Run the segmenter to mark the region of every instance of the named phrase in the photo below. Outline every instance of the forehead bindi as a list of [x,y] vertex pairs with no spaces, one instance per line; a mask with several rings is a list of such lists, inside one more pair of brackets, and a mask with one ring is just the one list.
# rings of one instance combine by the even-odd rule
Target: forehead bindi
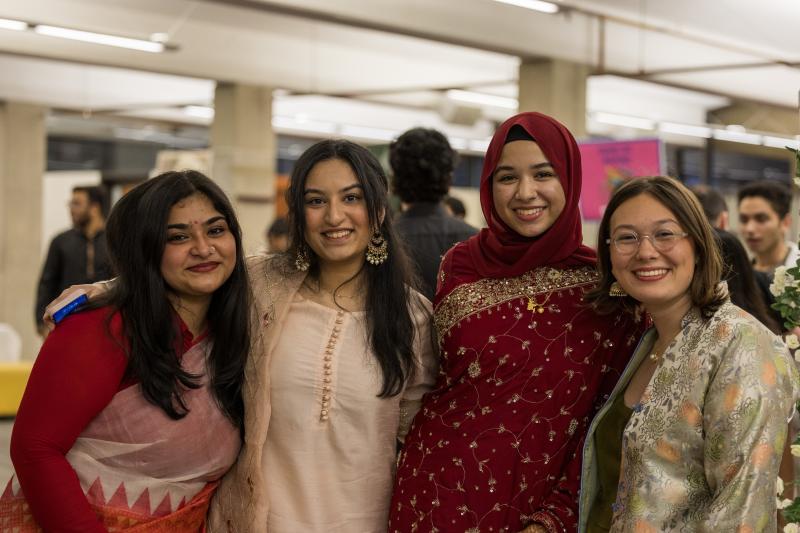
[[212,219],[222,217],[221,213],[216,210],[210,200],[204,196],[200,195],[193,195],[178,202],[172,207],[168,221],[169,226],[179,224],[190,226],[202,226]]

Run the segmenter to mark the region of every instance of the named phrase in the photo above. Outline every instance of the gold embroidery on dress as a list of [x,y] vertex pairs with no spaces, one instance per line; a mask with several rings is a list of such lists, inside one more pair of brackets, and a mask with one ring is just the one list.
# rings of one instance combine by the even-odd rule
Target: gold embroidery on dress
[[[489,278],[458,286],[440,302],[435,311],[434,320],[439,340],[455,325],[475,314],[513,299],[523,297],[528,299],[528,310],[537,313],[543,313],[551,292],[596,283],[599,278],[595,268],[589,267],[562,270],[549,267],[540,267],[517,277],[496,279]],[[546,292],[547,296],[542,304],[537,303],[536,296]]]

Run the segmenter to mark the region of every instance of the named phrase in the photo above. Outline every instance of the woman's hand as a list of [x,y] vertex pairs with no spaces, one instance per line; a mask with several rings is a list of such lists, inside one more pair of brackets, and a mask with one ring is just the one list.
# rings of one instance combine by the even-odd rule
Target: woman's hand
[[104,294],[108,290],[107,286],[108,282],[98,282],[94,284],[73,285],[67,288],[53,301],[46,307],[43,317],[43,325],[40,332],[44,338],[55,328],[56,324],[53,318],[56,312],[84,294],[90,300],[94,299]]

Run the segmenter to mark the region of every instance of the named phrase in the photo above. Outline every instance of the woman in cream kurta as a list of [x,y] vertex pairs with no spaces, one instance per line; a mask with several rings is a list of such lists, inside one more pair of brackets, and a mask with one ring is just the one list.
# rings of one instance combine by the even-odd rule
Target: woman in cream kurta
[[[211,532],[248,533],[384,533],[387,527],[397,441],[403,437],[424,393],[432,386],[438,367],[431,331],[431,303],[405,283],[403,252],[393,233],[387,203],[388,183],[378,161],[364,148],[345,141],[321,141],[307,150],[295,165],[289,192],[294,248],[290,254],[249,259],[248,267],[254,299],[253,330],[257,334],[244,376],[245,434],[241,456],[220,486],[211,507],[209,522]],[[399,373],[400,357],[395,357],[396,370],[382,368],[401,348],[408,357],[408,372]],[[383,237],[389,255],[381,260],[378,230]],[[386,376],[395,375],[397,387],[386,388]],[[375,338],[385,341],[379,357]]]
[[[424,349],[424,342],[418,342],[419,353],[427,363],[401,397],[379,398],[381,375],[365,342],[364,313],[337,311],[304,298],[296,293],[283,324],[270,363],[272,416],[264,447],[264,477],[270,498],[269,532],[323,531],[348,533],[385,531],[393,481],[397,439],[403,437],[424,393],[433,379],[434,364],[431,351]],[[323,386],[330,384],[329,400],[325,400]],[[430,327],[423,321],[420,328]]]

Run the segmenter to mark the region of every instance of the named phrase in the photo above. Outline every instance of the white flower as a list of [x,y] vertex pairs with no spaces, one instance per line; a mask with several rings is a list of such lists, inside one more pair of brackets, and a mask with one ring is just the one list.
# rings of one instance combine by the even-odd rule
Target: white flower
[[800,525],[799,525],[795,523],[791,523],[784,526],[783,531],[785,533],[800,533]]
[[800,177],[795,177],[794,180],[795,185],[799,186],[800,188]]
[[798,340],[798,338],[795,334],[791,334],[786,336],[785,341],[788,347],[793,350],[799,348],[800,348],[800,340]]
[[779,495],[783,494],[784,490],[784,484],[781,477],[778,476],[776,480],[776,494]]
[[790,499],[785,499],[781,500],[780,498],[776,498],[776,506],[778,510],[784,509],[791,505],[794,501]]
[[772,284],[770,286],[770,292],[776,297],[781,295],[785,291],[787,279],[786,266],[778,266],[775,270]]
[[793,456],[800,457],[800,444],[792,444],[790,448],[791,449],[791,453]]

